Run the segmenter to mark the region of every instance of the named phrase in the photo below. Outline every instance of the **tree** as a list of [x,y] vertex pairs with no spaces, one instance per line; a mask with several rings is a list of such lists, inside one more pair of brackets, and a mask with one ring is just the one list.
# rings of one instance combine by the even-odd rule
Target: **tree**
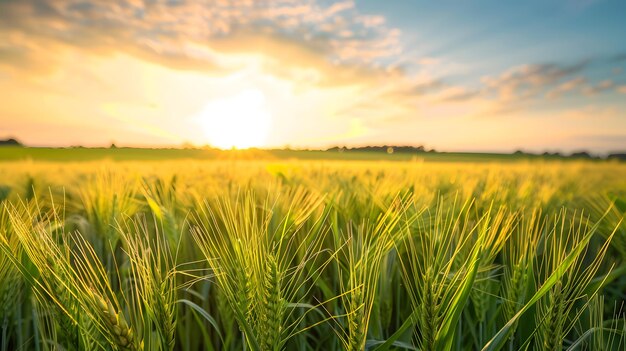
[[23,147],[23,143],[22,145],[20,142],[13,138],[11,138],[4,140],[0,140],[0,146],[14,146]]

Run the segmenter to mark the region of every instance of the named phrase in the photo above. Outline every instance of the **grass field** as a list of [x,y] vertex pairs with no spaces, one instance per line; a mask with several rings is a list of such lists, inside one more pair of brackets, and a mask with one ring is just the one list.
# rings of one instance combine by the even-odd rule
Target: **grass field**
[[351,155],[278,151],[221,152],[192,150],[64,149],[0,149],[0,306],[1,350],[364,350],[624,350],[626,326],[622,306],[626,289],[626,163],[597,161],[571,161],[460,154],[428,154],[410,161],[395,153],[372,160],[370,154]]
[[105,159],[119,161],[177,160],[185,159],[200,160],[231,159],[261,159],[266,160],[287,159],[310,160],[351,160],[414,161],[437,162],[502,162],[540,160],[568,160],[558,156],[516,155],[512,154],[482,153],[441,152],[435,153],[426,152],[414,153],[395,153],[389,154],[381,152],[349,151],[351,152],[323,151],[288,150],[281,149],[271,150],[237,150],[221,151],[213,149],[159,149],[137,148],[35,148],[16,147],[0,147],[0,161],[15,161],[24,160],[47,161],[92,161]]

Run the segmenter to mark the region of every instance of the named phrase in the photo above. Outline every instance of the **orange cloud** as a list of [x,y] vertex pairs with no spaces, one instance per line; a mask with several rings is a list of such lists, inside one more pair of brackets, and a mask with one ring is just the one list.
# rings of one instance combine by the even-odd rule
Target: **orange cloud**
[[[31,72],[40,68],[51,69],[55,63],[47,61],[45,51],[59,51],[59,47],[103,54],[122,52],[175,69],[196,70],[211,74],[229,73],[233,67],[224,56],[230,54],[254,54],[267,57],[268,66],[272,66],[271,61],[281,61],[280,66],[317,68],[322,76],[320,83],[341,84],[369,71],[382,71],[376,60],[397,54],[400,50],[397,30],[386,28],[383,21],[359,14],[353,1],[343,1],[324,7],[314,2],[300,3],[288,0],[256,2],[244,0],[236,1],[183,2],[174,4],[136,1],[114,2],[60,0],[53,2],[37,0],[25,0],[17,2],[0,3],[0,29],[7,42],[10,36],[21,36],[0,48],[0,62],[6,65]],[[207,52],[216,51],[217,55],[194,56],[187,49],[190,44],[205,47]]]

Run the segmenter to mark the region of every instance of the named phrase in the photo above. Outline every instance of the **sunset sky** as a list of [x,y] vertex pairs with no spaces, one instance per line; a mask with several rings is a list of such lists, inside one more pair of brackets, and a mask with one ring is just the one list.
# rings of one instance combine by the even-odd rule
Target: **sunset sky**
[[180,145],[185,142],[222,147],[326,147],[334,145],[395,144],[425,145],[438,150],[500,151],[588,150],[601,153],[626,149],[626,0],[458,1],[416,1],[406,0],[332,1],[293,0],[259,1],[244,0],[150,1],[0,0],[0,137],[16,137],[28,145],[117,145],[140,146]]

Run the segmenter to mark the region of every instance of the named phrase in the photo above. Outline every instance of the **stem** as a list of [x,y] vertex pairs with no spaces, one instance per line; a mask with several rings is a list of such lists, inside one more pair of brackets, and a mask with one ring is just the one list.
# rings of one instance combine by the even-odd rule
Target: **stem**
[[458,335],[456,339],[456,348],[457,350],[461,350],[462,328],[462,324],[460,320],[459,320],[457,329]]
[[40,331],[38,327],[38,323],[37,308],[33,307],[32,310],[33,320],[32,318],[33,323],[33,327],[35,342],[35,347],[37,351],[40,351],[41,347],[39,337],[40,339],[40,334],[39,336]]
[[8,323],[8,318],[9,317],[5,316],[2,327],[2,343],[1,350],[3,351],[7,351],[8,349],[8,339],[7,335]]

